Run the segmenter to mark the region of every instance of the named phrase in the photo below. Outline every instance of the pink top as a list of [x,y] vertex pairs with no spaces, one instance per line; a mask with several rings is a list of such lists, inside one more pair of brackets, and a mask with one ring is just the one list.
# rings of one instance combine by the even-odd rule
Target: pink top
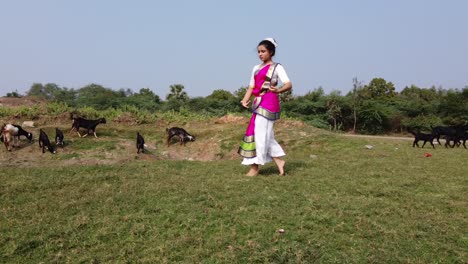
[[[268,91],[262,95],[262,98],[259,107],[265,108],[268,111],[276,113],[276,112],[280,112],[280,108],[278,94],[274,93],[270,91]],[[260,96],[261,89],[263,84],[265,81],[267,73],[269,69],[269,68],[274,65],[269,64],[271,65],[267,65],[258,71],[256,75],[254,77],[255,83],[252,94],[257,97]]]

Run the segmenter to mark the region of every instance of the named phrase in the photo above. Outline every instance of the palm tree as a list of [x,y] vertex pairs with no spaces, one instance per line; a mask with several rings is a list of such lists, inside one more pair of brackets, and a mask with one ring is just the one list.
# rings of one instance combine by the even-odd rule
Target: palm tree
[[184,90],[184,86],[181,84],[173,84],[175,85],[170,85],[170,92],[166,97],[167,100],[176,99],[174,100],[182,101],[186,101],[188,100],[188,96],[186,92],[182,90]]

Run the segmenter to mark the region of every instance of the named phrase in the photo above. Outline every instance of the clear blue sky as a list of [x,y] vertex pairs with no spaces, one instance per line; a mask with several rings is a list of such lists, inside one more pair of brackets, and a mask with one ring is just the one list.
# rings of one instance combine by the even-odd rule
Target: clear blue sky
[[15,90],[25,93],[34,82],[46,83],[51,82],[67,88],[79,88],[91,83],[96,83],[112,89],[129,88],[135,91],[147,86],[164,99],[171,84],[183,84],[190,97],[209,95],[215,89],[234,91],[248,83],[252,67],[259,62],[256,53],[256,44],[265,37],[275,37],[279,44],[275,61],[283,64],[293,84],[293,93],[299,96],[322,85],[326,92],[339,90],[345,93],[351,89],[353,76],[367,84],[373,77],[381,77],[394,83],[398,91],[411,83],[420,87],[441,86],[445,88],[462,88],[468,85],[468,0],[391,0],[267,1],[244,0],[230,1],[154,1],[86,0],[74,1],[52,0],[17,0],[0,2],[0,96]]

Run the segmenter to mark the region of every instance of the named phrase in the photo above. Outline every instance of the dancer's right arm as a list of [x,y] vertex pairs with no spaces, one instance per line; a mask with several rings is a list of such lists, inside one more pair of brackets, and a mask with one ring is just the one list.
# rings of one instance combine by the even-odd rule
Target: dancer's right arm
[[246,108],[249,108],[250,100],[254,86],[249,86],[247,89],[246,93],[244,97],[241,102],[242,106]]
[[255,83],[254,78],[255,72],[258,68],[258,65],[253,67],[249,84],[249,87],[248,87],[245,95],[241,102],[242,106],[246,108],[249,108],[250,100]]

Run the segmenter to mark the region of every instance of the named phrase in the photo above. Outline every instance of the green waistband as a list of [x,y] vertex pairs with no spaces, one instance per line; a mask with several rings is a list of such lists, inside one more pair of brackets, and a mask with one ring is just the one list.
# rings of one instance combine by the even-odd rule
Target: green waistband
[[256,148],[255,142],[248,142],[242,141],[240,145],[240,148],[247,151],[254,151]]

